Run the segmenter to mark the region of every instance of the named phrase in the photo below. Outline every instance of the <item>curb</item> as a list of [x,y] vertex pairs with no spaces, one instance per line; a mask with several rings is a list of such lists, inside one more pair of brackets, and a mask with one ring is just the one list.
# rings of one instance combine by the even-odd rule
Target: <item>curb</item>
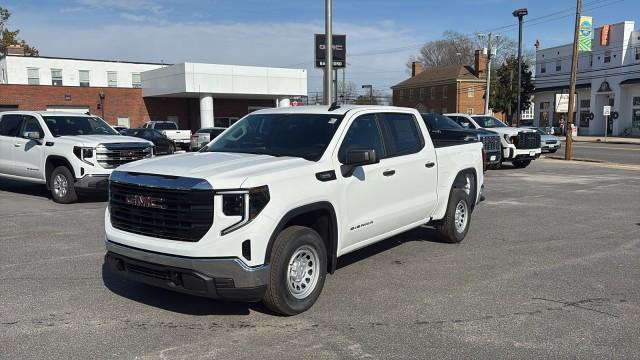
[[[585,158],[574,158],[570,160],[573,161],[587,162],[596,163],[608,163],[608,161],[604,160],[591,159]],[[556,156],[545,156],[545,158],[548,158],[558,160],[565,160],[564,157]]]
[[[606,144],[610,144],[631,145],[640,145],[640,142],[628,142],[616,140],[612,141],[603,141],[593,140],[595,141],[587,140],[579,140],[573,139],[572,142],[577,143],[589,143]],[[564,143],[566,142],[565,139],[561,139],[560,141]]]

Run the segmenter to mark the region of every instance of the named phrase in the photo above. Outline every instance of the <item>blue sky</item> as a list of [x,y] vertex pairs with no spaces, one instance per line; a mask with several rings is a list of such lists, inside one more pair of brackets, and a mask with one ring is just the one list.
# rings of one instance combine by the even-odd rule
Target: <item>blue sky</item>
[[[207,1],[171,0],[8,0],[1,3],[12,12],[10,27],[21,29],[21,36],[39,49],[42,55],[177,63],[187,61],[265,66],[309,68],[309,91],[321,90],[322,71],[313,68],[313,34],[324,32],[324,0],[211,0]],[[334,0],[334,32],[347,34],[348,63],[347,78],[357,84],[372,83],[376,88],[385,89],[407,77],[405,64],[409,56],[417,54],[420,43],[439,38],[443,31],[450,29],[471,34],[481,31],[494,30],[505,36],[517,38],[516,19],[510,14],[515,8],[528,7],[529,15],[524,31],[524,48],[532,49],[537,38],[544,48],[571,42],[575,1],[569,0]],[[627,20],[637,20],[632,16],[640,13],[640,0],[584,0],[584,14],[593,16],[595,26]]]

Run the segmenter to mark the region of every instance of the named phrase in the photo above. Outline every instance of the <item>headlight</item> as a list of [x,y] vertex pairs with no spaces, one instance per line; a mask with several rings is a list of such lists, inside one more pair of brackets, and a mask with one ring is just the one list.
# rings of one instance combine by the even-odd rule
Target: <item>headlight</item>
[[154,147],[153,145],[144,149],[145,155],[144,157],[147,158],[149,158],[153,156],[154,152]]
[[504,138],[507,143],[512,143],[511,138],[512,136],[508,134],[503,135]]
[[270,196],[268,186],[263,186],[247,189],[234,190],[217,192],[217,195],[222,196],[222,211],[227,216],[241,216],[240,221],[222,230],[220,235],[225,235],[238,229],[244,226],[257,217],[260,212],[264,209],[270,200]]
[[77,158],[86,163],[93,166],[95,164],[85,159],[90,159],[94,157],[94,149],[89,147],[76,147],[78,146],[74,147],[73,152],[76,156]]

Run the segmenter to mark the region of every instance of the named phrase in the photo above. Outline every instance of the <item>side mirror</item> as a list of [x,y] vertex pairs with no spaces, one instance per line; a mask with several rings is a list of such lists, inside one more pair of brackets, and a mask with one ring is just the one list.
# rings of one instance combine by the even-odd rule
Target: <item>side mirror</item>
[[31,140],[38,140],[42,139],[40,132],[36,132],[38,131],[34,132],[24,132],[23,134],[23,138]]
[[343,176],[348,177],[352,175],[353,171],[356,167],[361,166],[379,163],[379,159],[375,150],[373,149],[367,149],[365,150],[351,150],[347,152],[344,164],[341,168]]

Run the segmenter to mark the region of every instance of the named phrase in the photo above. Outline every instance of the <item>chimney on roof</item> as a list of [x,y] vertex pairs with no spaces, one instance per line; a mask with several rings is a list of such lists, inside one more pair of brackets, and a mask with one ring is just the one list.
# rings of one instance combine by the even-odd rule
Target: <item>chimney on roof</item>
[[486,78],[486,76],[487,56],[483,53],[483,50],[475,50],[475,52],[474,56],[475,60],[474,69],[477,77],[480,78]]
[[25,56],[25,52],[23,47],[20,45],[16,45],[8,45],[6,49],[6,54],[8,55]]
[[412,77],[414,77],[419,74],[423,71],[422,64],[420,61],[415,61],[411,63],[412,73]]

